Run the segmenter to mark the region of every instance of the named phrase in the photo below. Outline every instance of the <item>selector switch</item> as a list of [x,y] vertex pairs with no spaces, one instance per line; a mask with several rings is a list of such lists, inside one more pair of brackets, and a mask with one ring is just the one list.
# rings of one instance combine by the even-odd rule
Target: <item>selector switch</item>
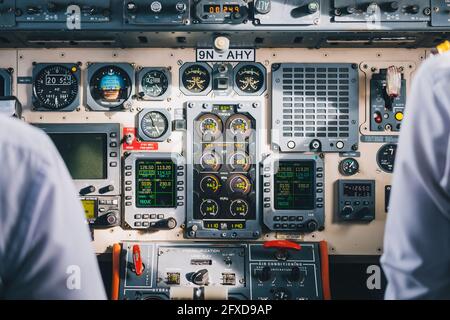
[[405,8],[405,10],[406,12],[412,14],[418,14],[420,10],[420,7],[417,5],[410,5]]
[[390,1],[392,2],[388,2],[381,5],[381,9],[384,11],[389,12],[396,12],[399,8],[399,3],[396,1]]
[[209,274],[207,269],[202,269],[192,274],[191,278],[191,282],[197,285],[202,286],[208,285],[209,281]]
[[265,282],[271,279],[272,275],[271,267],[265,266],[260,270],[255,270],[254,275],[259,281],[264,282]]

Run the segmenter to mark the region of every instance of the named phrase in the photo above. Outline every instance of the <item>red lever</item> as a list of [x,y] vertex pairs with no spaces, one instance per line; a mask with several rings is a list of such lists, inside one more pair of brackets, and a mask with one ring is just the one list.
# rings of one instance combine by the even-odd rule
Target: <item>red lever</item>
[[263,247],[266,248],[281,248],[286,249],[301,250],[301,246],[298,244],[294,242],[286,240],[271,240],[273,241],[268,241],[264,243]]
[[140,246],[138,245],[133,245],[133,261],[136,275],[140,276],[141,275],[142,275],[144,268],[141,256]]

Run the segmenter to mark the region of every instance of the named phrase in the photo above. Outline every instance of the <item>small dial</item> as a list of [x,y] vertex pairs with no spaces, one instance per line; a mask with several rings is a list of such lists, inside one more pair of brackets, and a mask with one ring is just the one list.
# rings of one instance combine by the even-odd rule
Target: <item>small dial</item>
[[210,78],[211,76],[209,71],[203,66],[199,64],[193,64],[185,69],[182,75],[182,84],[189,92],[196,93],[200,93],[204,91],[209,87],[210,83]]
[[346,176],[350,176],[356,174],[359,170],[359,165],[358,161],[352,158],[346,158],[339,163],[339,170],[342,175]]
[[235,76],[235,82],[238,89],[244,93],[249,94],[254,94],[258,92],[263,88],[264,82],[264,74],[262,70],[255,65],[249,65],[245,65],[239,68]]
[[377,155],[377,162],[380,168],[384,171],[390,173],[392,173],[394,169],[394,165],[397,148],[397,144],[387,144],[383,146],[382,146],[378,152]]
[[213,217],[217,215],[219,210],[219,206],[218,206],[217,202],[211,199],[206,199],[202,201],[200,205],[200,212],[202,216],[207,217],[205,216]]
[[251,184],[249,179],[245,176],[241,174],[237,174],[232,176],[231,176],[229,180],[229,187],[232,193],[236,193],[245,195],[249,193],[251,189]]
[[97,70],[90,79],[90,91],[93,98],[98,104],[112,108],[121,106],[124,102],[130,98],[132,91],[132,84],[130,76],[124,69],[114,65],[108,65],[110,66],[105,66]]
[[201,156],[200,163],[201,166],[204,170],[209,171],[218,171],[220,168],[221,164],[221,160],[220,156],[216,153],[212,151],[207,151]]
[[239,114],[236,114],[232,116],[227,120],[227,126],[226,126],[230,133],[235,136],[240,136],[247,137],[249,136],[251,132],[252,126],[251,122],[249,118],[243,115]]
[[204,114],[196,120],[196,125],[198,134],[202,137],[203,140],[216,140],[222,133],[223,127],[221,119],[215,115],[211,114]]
[[34,79],[33,86],[33,92],[37,102],[36,106],[51,110],[60,110],[70,106],[76,99],[78,97],[79,87],[78,81],[75,74],[78,70],[78,67],[74,66],[70,68],[62,65],[49,65],[41,70]]
[[228,163],[233,170],[238,171],[248,171],[250,168],[251,162],[250,158],[247,153],[243,152],[236,152],[230,156],[229,161]]
[[215,194],[219,192],[220,190],[221,184],[219,179],[214,175],[206,175],[201,179],[200,183],[200,187],[203,193],[204,192],[210,194]]
[[169,82],[168,78],[165,72],[158,70],[150,70],[145,73],[142,78],[140,84],[142,92],[139,94],[142,96],[146,96],[152,98],[160,97],[168,90]]
[[168,120],[166,116],[160,112],[156,111],[148,111],[142,118],[140,124],[140,128],[143,134],[148,138],[152,139],[156,139],[161,137],[167,132],[168,128]]
[[230,212],[232,216],[237,217],[235,216],[241,217],[245,217],[248,213],[249,208],[248,204],[245,200],[239,199],[235,199],[230,205]]

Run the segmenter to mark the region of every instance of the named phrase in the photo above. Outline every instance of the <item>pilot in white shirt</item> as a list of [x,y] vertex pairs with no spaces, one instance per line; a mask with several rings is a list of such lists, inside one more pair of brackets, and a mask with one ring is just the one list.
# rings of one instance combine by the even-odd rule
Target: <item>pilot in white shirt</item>
[[50,139],[43,132],[20,121],[0,116],[0,299],[105,299],[106,297],[98,265],[90,241],[89,230],[84,220],[82,206],[76,195],[76,190],[64,163]]
[[421,66],[413,81],[408,98],[404,123],[401,131],[394,172],[391,197],[384,242],[384,253],[381,260],[388,282],[385,299],[450,299],[450,52],[439,56],[431,57]]

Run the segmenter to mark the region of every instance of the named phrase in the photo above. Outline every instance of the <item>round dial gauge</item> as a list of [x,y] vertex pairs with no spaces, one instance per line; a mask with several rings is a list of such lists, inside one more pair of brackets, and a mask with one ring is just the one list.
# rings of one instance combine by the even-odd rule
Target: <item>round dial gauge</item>
[[251,122],[249,118],[243,115],[239,114],[235,114],[228,119],[226,128],[230,131],[232,135],[248,137],[249,136],[251,132],[252,126]]
[[248,94],[252,94],[256,93],[261,90],[264,84],[264,76],[263,71],[254,65],[244,65],[237,71],[235,77],[235,81],[237,88],[243,92]]
[[168,120],[165,115],[160,112],[156,111],[150,111],[143,116],[140,123],[141,130],[143,134],[147,137],[152,139],[156,139],[161,137],[167,132],[168,128]]
[[33,92],[39,106],[51,110],[59,110],[70,106],[75,101],[78,96],[79,88],[78,81],[74,73],[78,72],[78,67],[74,66],[70,68],[60,65],[51,65],[42,69],[35,78],[33,84]]
[[229,161],[228,163],[233,170],[242,171],[248,171],[250,168],[251,163],[250,158],[245,152],[236,152],[230,156]]
[[90,79],[90,91],[93,98],[98,104],[112,108],[121,106],[131,96],[132,88],[132,84],[131,79],[127,72],[118,66],[111,65],[109,66],[105,66],[97,70]]
[[182,85],[189,91],[193,93],[200,93],[204,91],[209,87],[210,83],[210,73],[203,65],[195,64],[190,66],[185,69],[182,75]]
[[247,202],[245,200],[239,199],[235,199],[230,205],[230,212],[232,216],[237,216],[244,217],[247,215],[249,207]]
[[215,115],[211,114],[205,114],[196,120],[197,131],[200,136],[202,136],[203,140],[207,140],[209,138],[213,140],[217,139],[221,134],[223,129],[222,126],[222,122],[220,118]]
[[215,216],[218,214],[219,208],[217,202],[211,199],[206,199],[202,201],[200,205],[200,213],[204,216]]
[[142,94],[148,97],[152,97],[153,98],[161,96],[167,91],[169,84],[167,75],[163,71],[159,70],[150,70],[142,77],[140,85],[141,85]]
[[208,151],[202,154],[200,161],[201,167],[205,170],[214,171],[218,171],[220,168],[221,164],[221,160],[218,154],[212,151]]
[[221,185],[219,179],[214,175],[206,175],[201,179],[200,186],[201,190],[204,192],[211,194],[215,194],[219,192],[220,190]]
[[350,158],[346,158],[339,163],[339,170],[342,175],[346,176],[350,176],[356,174],[359,170],[359,164],[356,159]]
[[390,173],[392,173],[394,169],[394,165],[397,148],[397,144],[387,144],[383,146],[382,146],[378,152],[377,155],[377,162],[380,168],[384,171]]
[[245,195],[249,193],[251,189],[251,184],[249,179],[245,176],[241,174],[237,174],[232,176],[229,180],[229,185],[231,192],[236,193],[243,194]]

